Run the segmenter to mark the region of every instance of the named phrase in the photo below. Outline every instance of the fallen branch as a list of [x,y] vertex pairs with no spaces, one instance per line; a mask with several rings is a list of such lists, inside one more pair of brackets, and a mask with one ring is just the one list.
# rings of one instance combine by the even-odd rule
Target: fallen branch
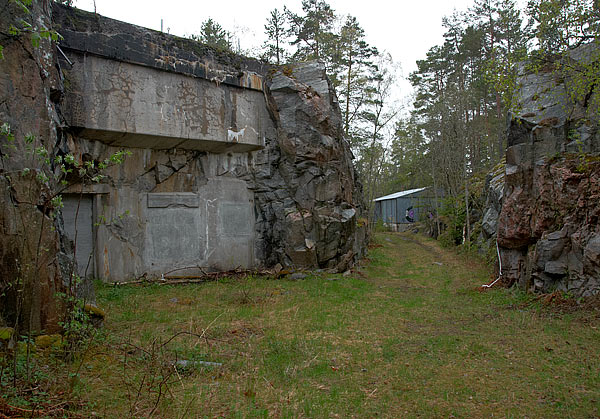
[[[204,273],[198,275],[187,275],[167,276],[165,275],[159,278],[148,278],[138,279],[133,281],[115,282],[112,284],[116,286],[156,284],[161,285],[178,285],[200,283],[218,280],[227,277],[244,277],[249,275],[266,276],[272,276],[277,274],[277,272],[273,270],[244,270],[237,268],[235,270]],[[189,268],[180,268],[184,270]]]

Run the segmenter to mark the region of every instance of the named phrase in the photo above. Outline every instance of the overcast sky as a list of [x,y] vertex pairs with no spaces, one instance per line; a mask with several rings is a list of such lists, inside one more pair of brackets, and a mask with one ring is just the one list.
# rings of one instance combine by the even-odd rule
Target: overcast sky
[[[416,69],[416,60],[424,58],[429,48],[443,41],[442,17],[451,14],[454,9],[465,10],[472,5],[473,0],[369,0],[329,0],[329,3],[338,15],[350,14],[357,17],[360,24],[364,29],[369,43],[379,49],[389,52],[402,69],[402,74],[406,77]],[[210,17],[221,24],[227,30],[243,33],[241,47],[245,49],[260,45],[264,39],[264,24],[271,10],[275,8],[282,9],[284,5],[296,12],[301,12],[301,0],[268,0],[248,1],[226,0],[216,1],[166,0],[95,0],[97,13],[112,18],[157,30],[161,30],[161,19],[163,19],[163,30],[175,35],[183,36],[198,33],[201,23]],[[94,11],[94,0],[75,0],[75,6],[88,11]],[[405,96],[410,93],[410,85],[406,82],[399,82],[397,97]]]

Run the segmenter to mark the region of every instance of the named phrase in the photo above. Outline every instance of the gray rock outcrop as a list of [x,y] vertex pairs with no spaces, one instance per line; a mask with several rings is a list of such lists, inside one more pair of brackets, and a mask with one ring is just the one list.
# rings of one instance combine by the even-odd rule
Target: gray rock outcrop
[[254,174],[259,212],[260,226],[265,242],[263,249],[271,251],[264,256],[269,265],[279,264],[303,268],[322,267],[344,272],[365,252],[366,230],[360,219],[363,208],[361,189],[353,169],[349,144],[343,139],[341,116],[336,96],[327,78],[323,65],[313,62],[290,66],[276,72],[271,79],[268,104],[277,127],[277,141],[268,144],[267,149],[259,154],[268,158],[268,163]]
[[[559,289],[582,297],[600,292],[600,266],[598,258],[600,203],[600,138],[597,107],[598,94],[593,84],[582,100],[572,101],[567,87],[569,79],[554,72],[550,65],[536,74],[524,74],[520,80],[521,85],[520,98],[522,110],[510,120],[506,158],[506,180],[502,208],[498,222],[498,240],[501,247],[504,277],[510,283],[518,283],[521,287],[538,292],[549,292]],[[584,59],[598,60],[598,51],[594,45],[586,45],[565,58],[575,67]]]
[[496,257],[496,244],[498,224],[498,220],[502,207],[502,203],[504,188],[505,166],[504,161],[495,167],[491,172],[486,175],[483,193],[485,200],[483,211],[483,216],[481,222],[481,232],[476,242],[479,249],[480,253]]

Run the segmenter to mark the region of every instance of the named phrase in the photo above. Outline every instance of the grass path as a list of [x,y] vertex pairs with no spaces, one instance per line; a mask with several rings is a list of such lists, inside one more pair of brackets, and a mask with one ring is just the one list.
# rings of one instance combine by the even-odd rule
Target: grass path
[[[109,313],[102,342],[90,350],[77,388],[97,416],[106,417],[218,417],[466,417],[592,418],[600,416],[600,335],[598,317],[583,312],[558,315],[532,302],[532,298],[511,290],[497,289],[482,293],[476,287],[490,281],[489,271],[480,263],[438,247],[437,243],[414,234],[378,234],[378,246],[370,251],[369,260],[353,277],[322,275],[298,281],[249,278],[178,287],[160,286],[115,288],[104,286],[98,290],[98,303]],[[189,361],[185,367],[176,369],[171,365],[176,359]],[[221,367],[209,366],[195,361],[222,363]]]

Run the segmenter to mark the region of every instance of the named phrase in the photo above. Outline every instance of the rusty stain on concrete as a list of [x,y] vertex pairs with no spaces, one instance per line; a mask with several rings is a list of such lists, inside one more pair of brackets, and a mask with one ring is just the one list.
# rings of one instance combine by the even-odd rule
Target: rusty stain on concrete
[[109,260],[108,249],[106,245],[104,248],[103,256],[104,278],[110,278]]

